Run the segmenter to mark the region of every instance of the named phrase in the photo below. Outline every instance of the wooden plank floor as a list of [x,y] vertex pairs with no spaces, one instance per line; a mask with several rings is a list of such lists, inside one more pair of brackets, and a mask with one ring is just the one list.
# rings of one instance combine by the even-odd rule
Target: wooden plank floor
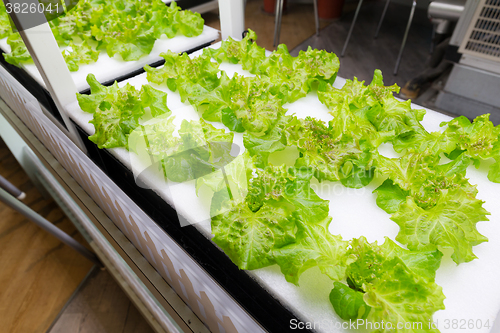
[[[0,333],[11,333],[24,332],[41,333],[46,331],[92,266],[90,262],[18,213],[0,203]],[[0,174],[26,193],[27,197],[24,202],[34,210],[80,242],[85,242],[73,225],[53,201],[44,199],[36,189],[8,149],[4,142],[0,140]]]
[[154,332],[112,277],[108,272],[95,269],[75,296],[61,314],[48,333],[65,333],[69,332],[88,333],[152,333]]
[[[50,333],[66,333],[70,332],[91,333],[149,333],[153,331],[108,272],[95,269],[77,292],[77,288],[92,268],[92,263],[18,213],[0,203],[0,333],[46,333],[50,328]],[[7,148],[4,142],[0,138],[0,174],[26,193],[28,197],[23,201],[34,210],[80,242],[88,246],[71,222],[53,201],[44,199]]]

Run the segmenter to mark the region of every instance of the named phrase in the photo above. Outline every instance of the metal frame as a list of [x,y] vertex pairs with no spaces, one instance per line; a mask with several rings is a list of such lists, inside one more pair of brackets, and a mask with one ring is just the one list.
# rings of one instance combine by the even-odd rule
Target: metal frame
[[[284,0],[276,0],[275,19],[275,26],[273,46],[276,47],[279,43],[281,28],[281,24],[283,12]],[[319,36],[319,20],[318,7],[317,0],[313,0],[314,12],[315,20],[316,36]]]
[[[400,63],[405,46],[407,38],[413,19],[417,2],[413,0],[411,9],[407,24],[403,38],[398,55],[395,66],[393,74],[397,75]],[[341,57],[344,57],[346,49],[352,34],[353,29],[357,19],[363,0],[360,0],[356,9],[354,17],[351,25],[345,42],[341,53]],[[390,0],[387,0],[383,10],[381,18],[378,24],[374,38],[377,38],[383,21],[385,17],[388,7]]]
[[101,263],[94,253],[91,252],[86,248],[70,236],[27,206],[15,198],[9,193],[0,187],[0,201],[7,205],[7,206],[28,218],[34,223],[58,239],[63,243],[67,245],[95,264],[102,267]]

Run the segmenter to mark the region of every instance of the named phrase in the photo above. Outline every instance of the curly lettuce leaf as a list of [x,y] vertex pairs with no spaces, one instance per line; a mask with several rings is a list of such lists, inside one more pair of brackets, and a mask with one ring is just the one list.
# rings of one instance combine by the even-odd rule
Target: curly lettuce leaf
[[462,116],[458,117],[446,123],[441,123],[441,126],[448,125],[444,133],[455,140],[459,149],[464,151],[466,155],[473,159],[486,159],[500,156],[500,147],[497,143],[499,139],[500,131],[500,127],[495,127],[489,119],[489,114],[485,114],[475,118],[472,124],[466,117]]
[[246,149],[250,154],[252,156],[256,156],[260,164],[267,165],[269,155],[275,152],[283,150],[288,146],[287,137],[287,128],[291,123],[296,121],[296,117],[285,116],[281,116],[277,124],[272,129],[270,132],[262,136],[256,136],[247,132],[243,136],[243,142]]
[[123,104],[129,107],[135,107],[136,103],[143,109],[149,107],[153,117],[171,114],[167,104],[167,94],[148,85],[143,85],[139,92],[134,87],[128,84],[120,89],[117,82],[110,86],[102,86],[92,73],[87,76],[87,81],[92,92],[88,95],[84,94],[77,94],[77,99],[82,110],[89,113],[93,113],[98,111],[100,104],[105,101],[112,104]]
[[[109,56],[113,57],[118,54],[125,61],[134,61],[138,60],[143,56],[149,54],[153,48],[156,39],[154,33],[154,27],[149,27],[149,24],[144,24],[138,23],[137,26],[140,29],[129,29],[122,31],[118,27],[113,29],[120,31],[120,37],[111,37],[112,31],[109,30],[104,32],[106,35],[100,41],[106,45],[106,51]],[[140,27],[144,25],[150,28],[147,30]]]
[[[439,156],[428,155],[425,153],[410,153],[396,159],[392,159],[379,155],[377,157],[377,170],[385,175],[397,185],[401,190],[406,192],[414,198],[419,206],[426,209],[434,206],[440,197],[443,190],[462,189],[474,197],[477,191],[468,181],[465,177],[466,169],[470,163],[470,159],[466,156],[462,155],[455,160],[438,166]],[[399,190],[394,187],[392,189],[396,191]]]
[[[500,158],[500,126],[494,126],[489,119],[489,114],[487,114],[476,117],[472,123],[464,116],[458,117],[446,123],[442,123],[441,126],[448,125],[443,134],[447,138],[456,144],[455,155],[464,154],[472,159],[477,167],[481,160],[492,158],[496,161],[490,167],[488,175],[488,179],[493,182],[500,182],[499,164]],[[453,159],[456,156],[450,155],[449,157]]]
[[92,113],[96,112],[99,106],[105,99],[114,100],[114,96],[118,94],[120,87],[119,89],[118,85],[116,81],[112,86],[107,87],[100,84],[94,75],[95,74],[89,74],[86,80],[90,87],[91,93],[90,95],[82,94],[77,94],[77,99],[79,103],[80,108],[85,112]]
[[399,88],[396,84],[392,86],[384,86],[381,70],[375,70],[372,82],[367,86],[364,85],[364,81],[358,81],[356,77],[352,80],[347,80],[343,87],[341,89],[330,87],[324,91],[317,92],[319,100],[335,113],[339,107],[346,103],[351,110],[363,108],[367,106],[373,106],[381,102],[382,99],[393,96],[393,92],[399,93]]
[[250,30],[242,41],[236,41],[231,38],[222,42],[220,49],[207,51],[218,62],[226,61],[232,63],[241,63],[243,68],[254,74],[260,75],[260,80],[269,86],[269,91],[283,101],[283,103],[295,101],[319,86],[333,83],[339,68],[339,61],[335,54],[309,48],[305,51],[301,51],[297,57],[292,57],[289,53],[287,47],[282,44],[266,58],[265,51],[255,43],[257,37],[254,31]]
[[[445,309],[443,302],[445,296],[443,295],[442,288],[433,282],[427,282],[411,272],[399,258],[394,258],[383,263],[383,267],[386,271],[375,283],[365,285],[365,292],[364,301],[372,309],[367,319],[376,322],[381,322],[392,323],[392,328],[386,324],[385,329],[378,331],[383,332],[430,332],[439,333],[438,329],[425,327],[432,320],[432,316],[436,311]],[[396,330],[398,323],[411,323],[411,325]]]
[[72,42],[70,42],[69,47],[72,49],[63,51],[63,57],[70,71],[78,71],[81,64],[89,64],[97,61],[99,56],[100,52],[96,50],[90,45],[85,41],[80,44],[75,44]]
[[214,236],[213,240],[240,269],[255,269],[268,266],[275,263],[272,251],[274,248],[283,246],[289,243],[295,239],[295,220],[286,207],[269,203],[263,206],[255,212],[250,209],[245,203],[238,205],[228,212],[215,216],[212,220],[212,232]]
[[294,61],[294,68],[297,70],[304,70],[310,79],[317,80],[323,80],[331,84],[335,79],[340,66],[338,57],[333,53],[322,50],[313,49],[309,46],[306,51],[300,50],[298,57]]
[[500,183],[500,157],[498,157],[495,159],[495,163],[492,164],[489,169],[488,174],[488,179],[493,182],[498,183]]
[[409,195],[409,191],[405,191],[391,180],[387,178],[378,188],[373,191],[377,194],[376,202],[378,207],[382,208],[385,211],[390,214],[395,213],[398,209],[400,204],[406,201],[406,197]]
[[364,293],[350,288],[346,285],[340,282],[334,282],[334,287],[329,296],[330,301],[336,313],[344,320],[355,320],[359,318],[366,319],[370,312],[371,308],[365,302],[363,298]]
[[387,237],[385,237],[385,241],[380,247],[380,251],[389,259],[396,257],[400,258],[408,268],[410,270],[416,275],[430,281],[434,281],[437,270],[440,266],[442,254],[439,250],[431,250],[411,251],[403,248]]
[[26,62],[31,61],[31,56],[28,51],[19,33],[12,33],[7,39],[7,43],[11,49],[11,53],[4,53],[3,55],[6,61],[7,62],[13,65],[20,67],[22,63]]
[[[364,293],[363,300],[371,310],[366,320],[374,322],[385,322],[386,326],[380,332],[419,332],[423,331],[438,332],[438,330],[426,330],[434,312],[444,309],[442,289],[432,280],[432,271],[439,266],[440,255],[429,254],[426,258],[420,254],[397,248],[396,244],[391,244],[379,246],[375,243],[369,244],[364,237],[352,240],[350,253],[357,259],[347,267],[348,282],[356,289]],[[419,276],[422,272],[420,269],[422,261],[430,263],[429,271],[424,271],[425,276]],[[412,329],[396,329],[398,323],[412,323]],[[392,328],[388,327],[388,323],[392,323]],[[422,325],[419,330],[418,324]]]
[[370,183],[373,179],[375,174],[375,169],[372,165],[371,153],[362,153],[358,159],[354,160],[350,160],[346,161],[340,169],[340,180],[343,185],[350,188],[356,188],[358,189],[364,187]]
[[119,106],[103,102],[94,113],[93,119],[89,122],[93,124],[95,128],[95,133],[88,138],[101,149],[105,148],[128,147],[128,136],[139,124],[139,119],[144,113],[140,107],[134,106],[131,108],[123,108]]
[[489,213],[482,207],[483,201],[476,199],[462,189],[443,190],[436,205],[429,209],[420,208],[412,197],[407,197],[407,201],[400,205],[398,211],[391,217],[401,228],[395,240],[407,245],[409,249],[414,250],[431,249],[439,247],[453,249],[452,258],[457,264],[470,261],[476,258],[471,248],[487,240],[487,238],[479,233],[476,228],[476,223],[482,221],[489,221],[486,217]]
[[271,94],[263,83],[257,77],[246,77],[235,75],[228,83],[227,88],[231,97],[229,106],[238,120],[241,120],[241,126],[248,132],[256,136],[261,136],[271,131],[280,118],[285,113],[285,109],[282,107],[283,101]]
[[[144,107],[140,101],[140,92],[129,84],[124,87],[119,89],[115,82],[115,87],[100,90],[105,92],[90,103],[84,104],[85,107],[93,104],[97,106],[93,113],[93,119],[88,122],[93,124],[95,128],[95,133],[88,138],[93,142],[100,148],[105,148],[128,147],[127,137],[139,124],[139,118],[143,116],[145,112]],[[85,101],[90,102],[90,98]]]
[[196,103],[199,98],[198,95],[203,95],[217,88],[220,84],[218,64],[216,62],[212,62],[210,56],[206,54],[191,59],[186,53],[179,54],[168,51],[159,55],[165,59],[165,63],[162,67],[154,68],[147,65],[144,68],[147,73],[147,77],[148,81],[159,85],[164,84],[168,86],[170,90],[174,91],[179,90],[182,101],[189,99],[196,107],[203,103]]
[[292,243],[275,250],[274,255],[275,259],[287,281],[298,285],[300,276],[305,271],[310,268],[317,266],[322,272],[335,281],[342,280],[345,276],[346,266],[352,258],[346,256],[347,250],[348,242],[342,240],[341,236],[337,235],[333,235],[328,231],[328,227],[331,221],[331,216],[319,222],[313,223],[307,220],[307,215],[298,217],[296,221],[298,230],[296,236],[296,240]]
[[[263,169],[257,168],[251,174],[247,174],[247,193],[245,199],[240,202],[233,200],[231,210],[212,219],[212,232],[215,236],[214,240],[241,269],[253,269],[266,266],[276,262],[275,251],[295,240],[299,220],[307,220],[308,224],[321,224],[328,216],[328,201],[319,198],[310,187],[311,172],[283,166],[269,166]],[[222,207],[224,198],[222,194],[217,196],[217,202],[213,212]],[[327,268],[332,271],[336,268]],[[219,186],[224,185],[216,182]]]
[[393,132],[396,137],[412,130],[406,123],[407,113],[411,112],[411,101],[400,102],[393,98],[390,97],[381,99],[382,104],[376,104],[368,111],[367,116],[368,120],[372,123],[379,132]]
[[251,73],[258,74],[258,67],[262,61],[266,58],[265,49],[256,44],[257,36],[253,30],[248,29],[248,32],[241,41],[237,41],[230,37],[221,42],[220,48],[216,49],[207,49],[208,54],[220,64],[224,61],[235,64],[241,61],[244,70],[245,69],[250,70]]
[[300,153],[300,157],[296,162],[296,167],[305,167],[312,168],[315,177],[320,181],[328,180],[333,181],[344,179],[345,185],[356,187],[361,187],[369,183],[373,177],[371,162],[371,146],[362,144],[348,136],[344,136],[339,140],[336,136],[331,123],[328,127],[323,121],[308,117],[305,119],[296,119],[292,125],[287,128],[287,139],[289,145],[296,145]]
[[140,90],[136,90],[132,85],[128,84],[123,87],[119,87],[117,81],[111,87],[105,87],[98,82],[94,75],[89,74],[87,81],[91,88],[91,95],[77,94],[77,99],[82,110],[86,112],[93,113],[93,118],[90,122],[95,126],[95,134],[89,137],[91,141],[97,144],[99,148],[110,148],[123,147],[128,148],[128,137],[139,124],[139,119],[145,114],[146,108],[149,107],[153,116],[163,115],[167,116],[171,113],[167,106],[166,93],[157,90],[145,84]]
[[142,85],[140,99],[144,106],[150,108],[151,114],[154,118],[161,115],[165,115],[171,113],[167,105],[167,94],[159,90],[155,89],[149,85]]
[[203,118],[208,121],[217,121],[225,123],[229,123],[228,119],[224,119],[223,117],[232,117],[236,123],[232,126],[239,132],[245,131],[241,124],[241,120],[238,121],[231,107],[231,97],[232,91],[227,88],[231,80],[223,70],[221,74],[219,86],[213,90],[209,87],[204,87],[198,83],[188,86],[183,87],[188,95],[189,102],[201,113]]
[[173,136],[174,127],[170,118],[167,118],[160,122],[142,126],[147,136],[149,153],[156,159],[160,161],[164,174],[169,180],[177,182],[182,182],[203,177],[229,164],[234,158],[231,154],[233,137],[233,133],[227,133],[223,130],[216,128],[202,120],[198,121],[189,121],[183,120],[180,129],[178,130],[179,138]]
[[308,219],[308,221],[315,222],[324,220],[328,215],[329,208],[328,201],[321,199],[310,187],[310,181],[312,177],[312,171],[305,169],[288,168],[284,165],[279,166],[268,166],[263,169],[256,169],[253,178],[249,180],[248,188],[249,190],[246,200],[250,208],[254,211],[258,209],[268,201],[275,201],[290,207],[292,211],[295,211]]
[[[201,62],[208,65],[198,70],[206,73],[215,69],[213,79],[206,79],[201,82],[194,82],[190,77],[196,77],[197,73],[183,73],[178,74],[179,70],[173,75],[182,98],[188,100],[197,110],[201,112],[204,119],[211,121],[220,121],[230,129],[239,132],[246,131],[256,136],[262,136],[271,131],[285,111],[282,106],[282,101],[270,93],[265,83],[254,77],[246,77],[236,74],[230,79],[223,71],[219,79],[216,74],[217,68],[206,58]],[[189,64],[183,68],[189,68]]]
[[[197,36],[202,33],[204,22],[200,14],[189,11],[183,11],[173,1],[168,7],[160,0],[141,1],[137,0],[119,0],[111,1],[79,0],[75,7],[68,11],[64,15],[54,19],[49,22],[50,27],[59,46],[66,46],[71,45],[76,51],[64,51],[63,55],[71,71],[77,71],[80,65],[95,62],[101,49],[105,49],[110,57],[118,54],[124,61],[134,61],[150,53],[156,41],[164,34],[169,38],[173,38],[179,33],[189,37]],[[21,38],[14,37],[10,44],[12,52],[4,55],[6,60],[10,63],[19,66],[31,59]],[[0,22],[8,23],[8,17],[4,5],[0,9]],[[2,38],[10,35],[10,31],[5,28],[0,31]],[[91,50],[87,43],[97,44],[97,50]]]
[[200,13],[185,10],[178,12],[175,18],[178,22],[179,30],[181,34],[187,37],[194,37],[200,35],[203,29],[204,21],[200,14]]
[[305,96],[311,91],[319,86],[323,87],[330,86],[335,80],[339,65],[338,57],[334,54],[309,48],[305,51],[301,51],[298,57],[292,57],[284,44],[281,44],[273,53],[262,62],[257,73],[272,86],[271,91],[285,102],[291,103]]

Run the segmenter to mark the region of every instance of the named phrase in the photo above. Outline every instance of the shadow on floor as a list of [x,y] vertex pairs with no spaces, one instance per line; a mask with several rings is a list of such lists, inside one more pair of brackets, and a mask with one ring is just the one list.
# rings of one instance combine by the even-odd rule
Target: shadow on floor
[[46,333],[65,333],[69,332],[90,333],[152,333],[154,332],[111,275],[105,270],[94,268],[87,278],[74,295],[53,325],[51,329]]

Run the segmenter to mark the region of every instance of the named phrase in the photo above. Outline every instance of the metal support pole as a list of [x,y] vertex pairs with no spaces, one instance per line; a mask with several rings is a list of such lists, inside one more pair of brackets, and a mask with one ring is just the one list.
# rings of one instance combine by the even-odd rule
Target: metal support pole
[[0,201],[4,203],[11,208],[28,218],[40,227],[54,236],[65,244],[71,247],[85,257],[102,268],[102,264],[95,254],[90,251],[67,234],[65,233],[50,222],[22,203],[13,197],[7,192],[0,187]]
[[273,46],[276,47],[279,43],[281,27],[281,21],[282,17],[284,0],[276,0],[275,19],[275,29]]
[[374,36],[374,38],[377,38],[383,21],[385,17],[390,1],[391,0],[387,0],[383,10],[382,15],[377,28],[376,32]]
[[348,44],[354,27],[363,1],[364,0],[360,0],[357,7],[351,26],[348,33],[347,38],[344,45],[342,50],[341,57],[345,56],[344,55]]
[[416,0],[413,0],[412,6],[409,18],[405,32],[403,39],[398,56],[395,67],[394,71],[394,75],[398,75],[397,74],[402,56],[406,42],[407,38],[410,28],[413,18],[416,6]]
[[19,200],[23,200],[26,196],[24,192],[20,190],[4,178],[5,177],[0,176],[0,189],[3,189],[13,196],[17,199]]
[[319,0],[313,0],[314,10],[315,22],[316,32],[316,36],[319,36],[319,31],[320,27],[319,20],[318,3],[316,2]]

